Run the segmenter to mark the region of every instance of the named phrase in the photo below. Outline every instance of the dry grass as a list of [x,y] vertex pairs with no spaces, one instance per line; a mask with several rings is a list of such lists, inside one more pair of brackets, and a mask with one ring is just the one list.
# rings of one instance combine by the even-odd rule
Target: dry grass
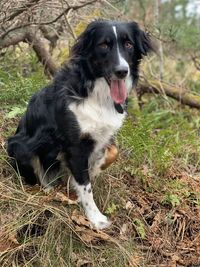
[[[108,170],[94,183],[95,197],[101,209],[109,215],[113,221],[112,227],[104,232],[91,229],[88,221],[84,218],[82,209],[74,200],[70,202],[64,188],[47,195],[38,187],[29,187],[23,183],[22,179],[12,169],[8,163],[5,148],[5,139],[13,130],[17,120],[5,119],[5,113],[1,112],[2,124],[0,174],[0,203],[1,207],[0,226],[0,266],[7,266],[94,266],[167,266],[200,266],[200,215],[198,195],[200,191],[198,168],[192,170],[191,166],[177,163],[180,159],[170,165],[160,177],[151,168],[151,164],[147,163],[137,167],[131,157],[131,149],[127,149],[125,143],[119,138],[125,147],[121,149],[121,156],[117,163]],[[132,168],[136,168],[138,172],[132,173]]]

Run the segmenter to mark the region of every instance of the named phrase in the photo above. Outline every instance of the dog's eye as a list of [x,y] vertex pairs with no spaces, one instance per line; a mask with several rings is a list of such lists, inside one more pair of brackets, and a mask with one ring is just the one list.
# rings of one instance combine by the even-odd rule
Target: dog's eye
[[124,45],[126,47],[124,48],[131,49],[133,48],[133,45],[130,41],[126,41]]
[[109,46],[108,45],[105,41],[104,43],[99,44],[99,48],[100,46],[101,48],[106,50],[106,48],[107,50]]

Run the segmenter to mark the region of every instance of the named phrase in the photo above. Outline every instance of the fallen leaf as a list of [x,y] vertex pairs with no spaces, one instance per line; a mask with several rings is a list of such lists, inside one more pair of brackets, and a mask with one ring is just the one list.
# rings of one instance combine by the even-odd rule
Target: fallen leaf
[[157,214],[155,216],[153,220],[153,222],[151,226],[150,227],[151,231],[155,232],[159,229],[159,225],[161,221],[161,211],[159,210]]
[[109,240],[112,241],[112,238],[107,234],[101,231],[96,232],[98,231],[91,229],[90,229],[83,227],[77,226],[76,225],[75,230],[78,234],[82,241],[84,241],[86,243],[96,242],[100,240],[109,241]]
[[175,254],[171,256],[171,260],[169,264],[170,264],[171,267],[177,267],[177,263],[180,259],[181,258],[177,255]]
[[4,252],[8,250],[10,250],[14,248],[15,248],[20,245],[16,238],[15,234],[9,234],[1,232],[0,233],[0,252]]
[[74,193],[73,191],[71,192],[70,190],[69,194],[69,198],[70,200],[74,200],[75,202],[75,199],[78,203],[78,197],[75,191]]
[[88,266],[89,263],[91,266],[91,260],[85,259],[79,259],[76,264],[76,267]]
[[128,201],[125,206],[126,211],[127,210],[131,210],[133,207],[133,203],[132,205],[131,201]]
[[53,201],[62,202],[64,204],[73,205],[78,203],[78,199],[76,198],[77,199],[72,199],[67,196],[66,193],[53,191],[53,192],[49,194],[46,196],[42,196],[40,200],[40,203],[47,203]]
[[[63,189],[61,190],[61,186],[58,190],[58,188],[52,189],[53,190],[49,192],[47,196],[43,197],[44,201],[47,202],[54,201],[65,202],[70,205],[73,204],[77,204],[78,202],[78,198],[75,192],[70,192],[68,196],[65,191]],[[36,186],[27,186],[25,191],[31,194],[35,194],[39,192],[43,192],[41,191],[41,187],[38,185],[34,185]],[[60,191],[58,191],[59,189]]]
[[121,228],[120,231],[120,238],[124,240],[128,240],[128,239],[130,236],[130,231],[132,228],[132,224],[130,223],[124,223]]
[[141,266],[140,265],[142,258],[142,257],[137,254],[133,254],[135,255],[131,255],[129,258],[129,262],[126,266],[125,264],[125,267]]
[[59,201],[61,202],[65,202],[70,205],[75,204],[77,204],[77,199],[74,200],[69,198],[68,196],[61,192],[56,192],[55,197],[54,195],[53,200]]
[[73,266],[80,267],[85,266],[89,266],[87,265],[91,266],[91,258],[88,259],[85,255],[84,258],[82,254],[78,254],[73,252],[71,253],[70,254],[70,258],[73,263]]
[[79,225],[82,226],[91,227],[91,226],[90,222],[85,218],[87,217],[85,217],[76,210],[74,210],[72,214],[71,219]]
[[38,185],[31,186],[27,185],[25,187],[25,191],[31,194],[35,194],[41,191],[41,187]]

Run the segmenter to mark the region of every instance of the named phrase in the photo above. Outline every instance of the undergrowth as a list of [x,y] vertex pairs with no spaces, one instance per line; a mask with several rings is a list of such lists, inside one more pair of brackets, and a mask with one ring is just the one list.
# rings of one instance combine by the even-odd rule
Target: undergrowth
[[[83,215],[83,210],[78,204],[69,202],[67,197],[58,197],[57,193],[51,193],[47,195],[38,187],[30,187],[24,184],[22,179],[9,165],[6,153],[6,138],[14,132],[19,119],[24,110],[31,95],[48,82],[35,58],[29,55],[28,64],[21,59],[20,64],[13,67],[12,59],[7,58],[9,67],[5,68],[5,62],[0,63],[1,108],[0,113],[1,126],[0,147],[0,206],[1,210],[0,221],[0,263],[1,267],[18,266],[70,266],[118,267],[127,266],[177,266],[199,266],[199,221],[199,197],[200,189],[199,182],[200,170],[199,166],[200,154],[200,125],[199,112],[179,105],[177,102],[158,96],[146,97],[144,107],[140,110],[135,97],[130,97],[129,106],[129,115],[123,127],[118,134],[117,143],[120,149],[119,159],[94,182],[94,192],[95,198],[101,210],[109,216],[113,221],[112,227],[103,233],[90,229]],[[67,189],[58,189],[62,191]]]
[[188,108],[175,110],[168,107],[164,109],[158,105],[159,101],[161,104],[163,100],[157,97],[157,99],[153,99],[141,110],[137,109],[133,110],[135,105],[133,99],[129,106],[133,106],[129,112],[129,116],[119,134],[119,138],[118,139],[122,147],[126,148],[129,155],[129,159],[134,165],[133,171],[137,172],[138,168],[140,170],[141,165],[148,165],[149,170],[161,176],[173,165],[175,161],[179,164],[184,164],[188,165],[193,164],[195,165],[199,163],[200,148],[199,145],[199,129],[195,123],[199,123],[198,114],[196,117]]
[[[1,106],[5,106],[9,107],[14,105],[18,107],[21,106],[26,106],[30,98],[34,92],[38,91],[38,89],[47,84],[47,79],[43,72],[42,66],[38,63],[35,56],[31,53],[26,52],[24,56],[17,50],[15,54],[10,51],[6,54],[0,64],[0,85],[1,89],[0,102]],[[26,61],[23,60],[26,58]]]

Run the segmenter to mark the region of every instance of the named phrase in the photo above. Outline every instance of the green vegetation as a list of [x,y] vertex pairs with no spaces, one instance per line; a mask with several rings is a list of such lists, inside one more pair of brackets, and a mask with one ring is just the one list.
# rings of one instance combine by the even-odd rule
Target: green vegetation
[[130,158],[134,165],[135,171],[143,165],[148,165],[151,171],[161,175],[175,163],[176,159],[181,164],[198,164],[200,152],[199,147],[199,130],[196,126],[196,121],[198,124],[198,116],[195,118],[193,113],[186,109],[176,110],[172,110],[171,107],[162,108],[161,103],[166,100],[164,100],[159,98],[153,99],[141,110],[131,111],[131,114],[125,124],[119,135],[119,140],[123,147],[126,147],[129,151]]
[[[32,53],[28,52],[22,56],[22,52],[17,49],[13,55],[10,51],[4,58],[0,65],[0,85],[1,89],[0,104],[6,106],[13,106],[14,105],[22,107],[26,106],[30,98],[36,91],[47,83],[47,77],[44,75],[42,66],[37,62],[36,56]],[[25,57],[27,61],[24,62]]]

